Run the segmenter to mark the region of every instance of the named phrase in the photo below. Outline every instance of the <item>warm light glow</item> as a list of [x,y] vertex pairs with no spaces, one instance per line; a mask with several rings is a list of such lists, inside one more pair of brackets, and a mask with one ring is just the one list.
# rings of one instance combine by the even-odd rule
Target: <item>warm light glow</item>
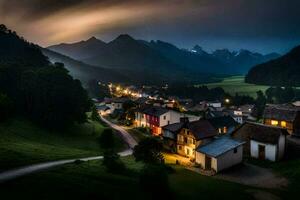
[[285,121],[281,121],[281,127],[286,127],[286,122]]
[[277,126],[278,125],[278,121],[276,120],[271,120],[271,125]]
[[227,103],[230,103],[230,99],[226,98],[228,99],[225,99],[226,104]]

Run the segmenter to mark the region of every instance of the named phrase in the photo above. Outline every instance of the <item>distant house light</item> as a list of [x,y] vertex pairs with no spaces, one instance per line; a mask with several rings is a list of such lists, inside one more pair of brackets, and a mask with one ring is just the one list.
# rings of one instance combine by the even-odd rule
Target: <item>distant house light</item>
[[284,128],[286,127],[286,122],[285,121],[281,121],[281,127],[285,127]]
[[271,125],[277,126],[278,125],[278,121],[276,120],[271,120]]

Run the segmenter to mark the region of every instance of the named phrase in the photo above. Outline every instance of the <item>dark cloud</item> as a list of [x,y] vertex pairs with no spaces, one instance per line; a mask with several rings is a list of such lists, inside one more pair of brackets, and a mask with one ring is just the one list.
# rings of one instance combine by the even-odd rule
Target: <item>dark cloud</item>
[[251,48],[262,52],[275,51],[285,51],[300,42],[300,19],[299,12],[300,0],[173,0],[58,0],[0,0],[0,18],[12,28],[24,34],[30,40],[46,45],[58,42],[78,40],[93,35],[109,39],[121,33],[130,33],[139,38],[154,39],[164,39],[185,47],[197,43],[210,49],[222,47],[237,48]]

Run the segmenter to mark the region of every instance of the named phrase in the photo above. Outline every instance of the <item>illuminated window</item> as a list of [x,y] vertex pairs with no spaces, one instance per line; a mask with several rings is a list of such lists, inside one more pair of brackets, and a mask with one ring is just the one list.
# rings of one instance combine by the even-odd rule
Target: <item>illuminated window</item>
[[286,127],[286,122],[285,121],[281,121],[281,127]]
[[227,133],[227,127],[223,127],[223,133]]
[[271,120],[271,125],[277,126],[278,125],[278,121],[276,120]]

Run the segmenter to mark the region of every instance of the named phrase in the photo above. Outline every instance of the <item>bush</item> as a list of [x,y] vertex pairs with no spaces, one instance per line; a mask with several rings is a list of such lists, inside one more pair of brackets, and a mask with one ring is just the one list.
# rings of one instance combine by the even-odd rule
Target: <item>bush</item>
[[103,132],[99,138],[99,143],[101,147],[101,148],[106,149],[114,149],[115,145],[115,141],[113,133],[113,130],[111,128],[107,128],[106,130],[105,128]]
[[113,173],[124,174],[126,171],[126,167],[124,163],[120,160],[120,156],[115,152],[112,150],[107,150],[106,152],[105,150],[103,162],[102,164],[106,167],[107,171],[108,172]]
[[99,122],[101,122],[101,119],[98,112],[97,111],[96,107],[94,106],[92,106],[91,120]]
[[139,144],[134,147],[134,151],[133,154],[137,162],[138,161],[142,161],[146,163],[155,164],[160,164],[164,163],[164,158],[162,153],[163,147],[163,145],[161,141],[155,138],[146,138],[139,142]]

